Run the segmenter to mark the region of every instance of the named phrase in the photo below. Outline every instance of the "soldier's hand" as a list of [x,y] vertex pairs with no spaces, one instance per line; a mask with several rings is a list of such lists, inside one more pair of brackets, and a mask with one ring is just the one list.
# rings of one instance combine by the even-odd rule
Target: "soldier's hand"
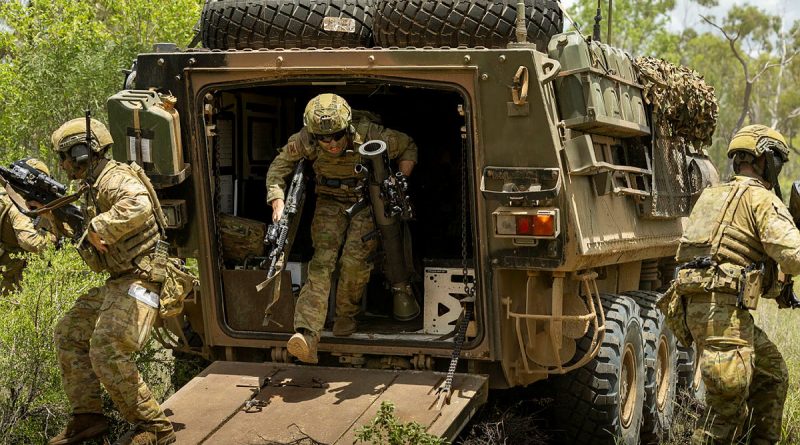
[[90,243],[96,248],[98,252],[102,253],[106,253],[108,250],[107,245],[100,235],[90,229],[88,233],[87,237]]
[[271,202],[272,208],[272,222],[278,222],[283,214],[284,206],[284,199],[276,199]]

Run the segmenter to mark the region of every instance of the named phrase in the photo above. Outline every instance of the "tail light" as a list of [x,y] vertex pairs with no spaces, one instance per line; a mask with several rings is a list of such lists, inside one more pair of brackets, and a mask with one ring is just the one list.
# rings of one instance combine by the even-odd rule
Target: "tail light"
[[555,238],[559,233],[559,213],[558,209],[541,209],[507,208],[498,208],[494,213],[495,221],[495,234],[499,237],[514,237]]

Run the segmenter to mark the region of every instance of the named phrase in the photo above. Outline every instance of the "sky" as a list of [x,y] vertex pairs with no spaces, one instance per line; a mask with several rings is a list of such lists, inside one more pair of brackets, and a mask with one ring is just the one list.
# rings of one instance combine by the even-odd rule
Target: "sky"
[[[698,28],[703,28],[699,15],[712,15],[722,18],[731,6],[739,4],[754,4],[770,13],[785,17],[786,29],[790,26],[793,21],[800,19],[800,0],[761,0],[757,1],[745,0],[718,0],[719,5],[714,8],[704,8],[689,0],[676,0],[676,5],[669,28],[674,31],[679,31],[688,26]],[[568,7],[578,2],[579,0],[561,0],[562,4]],[[604,16],[607,9],[608,0],[601,0]],[[581,0],[579,1],[591,1],[592,4],[596,4],[596,0]]]

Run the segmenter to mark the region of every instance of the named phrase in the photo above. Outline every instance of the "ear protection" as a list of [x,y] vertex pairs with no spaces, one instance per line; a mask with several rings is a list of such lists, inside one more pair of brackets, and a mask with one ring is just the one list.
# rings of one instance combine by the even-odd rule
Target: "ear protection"
[[70,155],[74,162],[80,164],[88,162],[90,151],[86,144],[81,143],[72,146],[69,151]]

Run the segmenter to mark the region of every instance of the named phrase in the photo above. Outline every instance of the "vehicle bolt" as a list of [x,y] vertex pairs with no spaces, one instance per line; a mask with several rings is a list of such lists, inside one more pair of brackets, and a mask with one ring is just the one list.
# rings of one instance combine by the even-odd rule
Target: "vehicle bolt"
[[176,75],[175,78],[176,81],[180,81],[181,80],[181,76],[180,75]]
[[284,62],[284,58],[281,56],[280,56],[276,58],[276,66],[280,66]]
[[159,58],[157,61],[157,63],[159,66],[163,66],[165,64],[165,60],[163,58]]
[[470,63],[471,59],[472,58],[468,55],[465,55],[463,59],[463,60],[465,64]]
[[196,59],[195,58],[191,58],[188,60],[188,64],[190,65],[194,65],[196,63]]
[[481,78],[481,80],[485,81],[489,79],[489,75],[485,73],[483,74],[482,74],[480,78]]
[[498,58],[499,62],[502,63],[506,61],[506,56],[504,55],[500,55]]
[[368,56],[368,62],[371,64],[375,62],[375,57],[373,55],[369,55],[371,56]]

